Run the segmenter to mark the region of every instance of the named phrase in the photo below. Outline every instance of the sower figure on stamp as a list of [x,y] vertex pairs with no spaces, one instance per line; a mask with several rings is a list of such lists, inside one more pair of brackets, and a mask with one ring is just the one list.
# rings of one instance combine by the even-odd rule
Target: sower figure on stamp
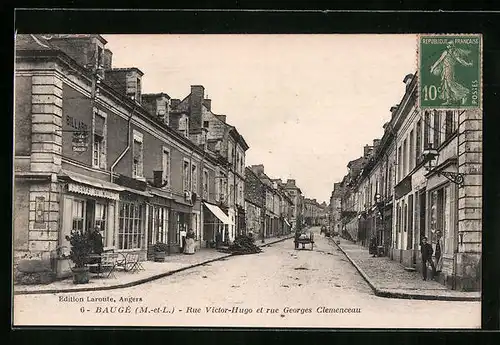
[[427,263],[431,264],[432,270],[432,279],[436,273],[436,269],[433,260],[432,262],[432,257],[433,251],[432,246],[427,241],[427,237],[422,237],[421,244],[422,267],[423,280],[427,280]]

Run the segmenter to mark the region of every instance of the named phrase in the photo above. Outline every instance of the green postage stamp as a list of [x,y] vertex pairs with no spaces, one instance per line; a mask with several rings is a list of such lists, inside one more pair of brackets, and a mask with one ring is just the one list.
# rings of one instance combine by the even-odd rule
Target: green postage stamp
[[448,109],[452,110],[482,108],[482,36],[477,34],[457,34],[449,35],[429,34],[427,35],[419,35],[418,59],[419,75],[419,105],[421,109]]

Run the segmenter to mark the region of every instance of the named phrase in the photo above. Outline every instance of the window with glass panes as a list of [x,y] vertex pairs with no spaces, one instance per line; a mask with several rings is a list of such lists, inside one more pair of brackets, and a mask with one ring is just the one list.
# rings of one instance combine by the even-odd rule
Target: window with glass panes
[[163,183],[166,183],[166,187],[170,187],[170,151],[168,148],[164,147],[163,146],[162,166],[163,175],[162,177]]
[[153,226],[155,231],[155,242],[167,243],[168,229],[168,208],[163,207],[159,206],[155,206],[153,209],[153,218],[154,222]]
[[441,143],[441,112],[436,110],[435,112],[434,110],[434,115],[433,134],[434,139],[433,142],[433,146],[434,148],[438,148]]
[[209,180],[209,174],[207,170],[204,170],[203,173],[203,198],[208,199]]
[[415,166],[415,157],[414,159],[415,149],[414,132],[413,129],[410,133],[409,140],[409,154],[408,152],[409,160],[409,170],[411,171]]
[[118,245],[118,249],[141,249],[144,233],[142,224],[143,214],[143,207],[140,203],[120,201],[119,212]]
[[424,140],[423,145],[424,149],[427,149],[431,143],[430,140],[430,129],[431,125],[430,120],[430,115],[429,111],[425,111],[424,115],[424,119],[423,128],[424,126],[423,133],[424,131],[423,138]]
[[192,186],[192,190],[194,193],[198,193],[198,175],[197,166],[193,164],[191,166],[191,172]]
[[454,115],[453,111],[446,111],[445,118],[445,140],[449,139],[454,133],[456,129],[455,126],[454,119]]
[[420,162],[422,150],[422,125],[421,120],[419,120],[416,125],[416,135],[415,154],[415,163],[417,166]]
[[83,232],[85,229],[85,200],[78,199],[74,199],[73,201],[72,208],[72,230],[75,231],[79,231]]
[[98,168],[106,168],[106,120],[105,116],[101,116],[98,112],[95,112],[93,120],[94,130],[93,142],[92,159],[92,163],[93,167]]
[[134,131],[133,142],[133,177],[135,178],[139,177],[139,178],[143,177],[143,138],[141,133]]
[[107,233],[106,228],[107,206],[104,204],[96,202],[95,205],[95,227],[100,229],[104,245],[106,242],[106,237]]
[[190,181],[190,176],[189,161],[185,160],[183,163],[183,185],[184,191],[189,191]]

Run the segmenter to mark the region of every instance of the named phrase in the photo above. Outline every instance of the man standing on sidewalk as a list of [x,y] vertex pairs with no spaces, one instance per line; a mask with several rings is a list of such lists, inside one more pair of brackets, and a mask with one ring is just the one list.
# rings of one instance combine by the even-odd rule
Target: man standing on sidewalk
[[421,249],[422,263],[422,267],[423,281],[427,280],[427,263],[431,264],[432,270],[432,279],[435,275],[436,270],[433,260],[432,262],[432,257],[433,251],[432,246],[427,241],[427,237],[423,237],[421,241]]

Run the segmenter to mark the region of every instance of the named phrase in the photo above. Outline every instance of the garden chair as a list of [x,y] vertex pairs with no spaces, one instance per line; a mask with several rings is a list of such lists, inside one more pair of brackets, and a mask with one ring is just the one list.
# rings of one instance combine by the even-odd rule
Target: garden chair
[[128,271],[134,273],[135,273],[145,269],[144,268],[139,260],[139,253],[138,253],[132,252],[134,253],[129,253],[126,257],[126,271]]
[[115,270],[118,258],[118,254],[116,253],[108,252],[110,253],[104,253],[102,254],[101,267],[100,273],[103,273],[108,272],[107,277],[113,276],[113,278],[116,278],[114,274],[114,270]]

